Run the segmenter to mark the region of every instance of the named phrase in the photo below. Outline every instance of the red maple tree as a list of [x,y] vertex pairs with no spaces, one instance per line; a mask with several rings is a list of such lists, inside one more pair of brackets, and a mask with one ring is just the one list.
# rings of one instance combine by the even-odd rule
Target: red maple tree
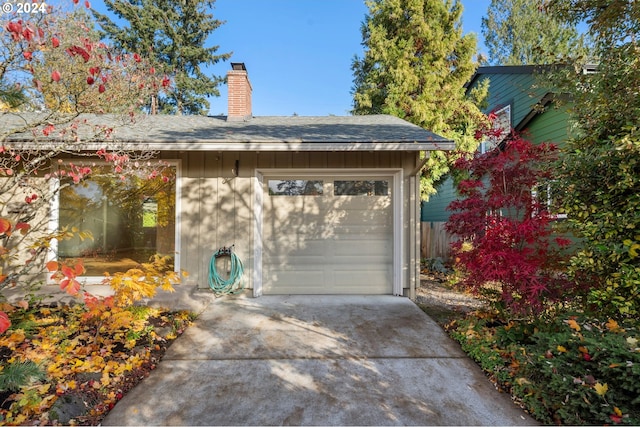
[[566,297],[568,289],[574,287],[561,271],[562,251],[569,244],[569,240],[554,236],[551,216],[546,202],[535,196],[535,189],[553,177],[549,167],[558,148],[551,144],[535,145],[519,136],[514,134],[500,148],[469,158],[459,158],[454,167],[467,174],[467,178],[459,182],[458,189],[461,198],[452,202],[447,209],[454,211],[446,226],[447,231],[458,238],[451,244],[457,266],[464,276],[462,283],[477,293],[494,295],[497,299],[493,302],[512,313],[525,314],[539,313],[549,305]]

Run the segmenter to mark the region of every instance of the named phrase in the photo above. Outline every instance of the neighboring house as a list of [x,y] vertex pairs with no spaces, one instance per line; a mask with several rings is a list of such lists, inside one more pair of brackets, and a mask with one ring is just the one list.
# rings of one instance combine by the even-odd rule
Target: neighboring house
[[[484,80],[489,79],[489,89],[488,108],[483,112],[497,115],[494,126],[508,130],[512,129],[519,133],[525,138],[535,143],[550,142],[561,145],[570,136],[569,107],[567,103],[558,104],[553,101],[558,96],[548,89],[551,85],[545,84],[543,71],[547,68],[537,66],[494,66],[490,67],[480,67],[466,86],[467,92]],[[448,178],[440,187],[437,194],[431,197],[428,202],[422,202],[421,211],[422,228],[426,227],[442,229],[442,224],[448,220],[451,212],[446,209],[449,203],[457,198],[452,181]],[[422,256],[429,258],[442,257],[446,258],[449,253],[445,250],[436,250],[433,246],[425,248],[423,244]],[[481,143],[479,150],[483,152],[493,149],[509,134],[507,130],[501,137]],[[440,240],[448,240],[441,230]],[[439,245],[446,248],[447,245]]]
[[[251,87],[244,64],[234,63],[228,75],[229,116],[143,116],[134,125],[118,124],[113,116],[89,115],[87,121],[113,126],[115,139],[123,149],[154,150],[172,166],[175,183],[152,196],[140,196],[136,209],[107,198],[106,183],[92,182],[62,191],[52,211],[52,229],[77,220],[93,233],[94,241],[59,244],[59,256],[87,256],[88,282],[100,280],[105,267],[125,269],[127,259],[156,252],[174,255],[174,269],[189,272],[186,285],[207,289],[210,258],[219,248],[231,246],[245,265],[246,286],[256,297],[265,294],[387,294],[413,296],[419,280],[419,151],[454,149],[453,142],[393,116],[253,117],[251,109]],[[139,188],[139,184],[124,180],[120,188]],[[96,150],[102,146],[99,140],[85,146],[86,150]],[[103,264],[92,265],[92,256]],[[132,217],[139,218],[133,230]]]

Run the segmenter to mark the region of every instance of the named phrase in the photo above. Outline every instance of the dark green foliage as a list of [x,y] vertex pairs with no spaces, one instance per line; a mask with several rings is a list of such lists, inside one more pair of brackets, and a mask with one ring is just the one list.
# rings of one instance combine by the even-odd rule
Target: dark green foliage
[[597,425],[616,424],[637,425],[640,421],[640,348],[638,343],[639,325],[637,320],[619,324],[612,320],[595,319],[581,314],[565,314],[552,318],[542,317],[535,321],[511,321],[505,324],[490,314],[475,313],[451,326],[450,335],[461,343],[463,349],[501,386],[511,392],[512,396],[543,424],[578,425]]
[[[482,84],[467,97],[464,85],[470,80],[478,65],[474,58],[476,50],[476,40],[473,34],[463,35],[460,21],[462,10],[461,1],[423,0],[372,0],[367,2],[369,12],[362,26],[362,43],[365,47],[364,57],[354,59],[352,67],[354,73],[353,102],[353,114],[390,114],[454,140],[460,153],[474,152],[479,142],[474,137],[477,127],[487,120],[477,107],[486,96],[487,86]],[[448,161],[443,152],[432,152],[426,165],[422,183],[422,194],[427,197],[435,192],[435,185],[443,179],[449,170]]]
[[5,84],[0,83],[0,106],[4,105],[10,109],[15,108],[21,105],[26,102],[26,97],[23,90],[16,87],[12,87]]
[[637,43],[640,30],[640,4],[635,0],[545,0],[544,5],[545,9],[556,15],[561,19],[574,24],[584,22],[588,24],[588,30],[598,45],[599,51],[605,51],[614,46],[629,42]]
[[627,1],[608,2],[608,7],[600,7],[600,3],[592,0],[558,0],[549,2],[549,8],[571,22],[587,19],[590,33],[596,44],[599,61],[596,72],[591,74],[571,73],[566,69],[556,75],[559,85],[572,95],[575,107],[572,112],[576,127],[576,137],[569,142],[557,168],[561,178],[558,183],[558,189],[563,195],[563,208],[569,218],[569,225],[582,240],[583,246],[573,259],[570,270],[575,280],[593,284],[588,301],[598,310],[614,317],[640,315],[640,148],[640,98],[636,90],[640,85],[640,47],[638,43],[640,35],[640,3]]
[[[554,423],[561,420],[562,424],[576,425],[593,424],[607,424],[618,419],[625,424],[638,424],[640,420],[640,352],[634,342],[638,332],[637,325],[615,331],[608,330],[603,322],[578,317],[576,323],[581,330],[571,329],[564,321],[558,320],[547,325],[539,325],[539,329],[530,336],[531,343],[526,346],[524,351],[514,351],[514,356],[520,368],[517,375],[527,380],[514,381],[513,390],[538,417],[543,423]],[[513,341],[512,345],[519,345],[519,341]]]
[[136,53],[148,59],[157,68],[156,72],[166,74],[172,78],[172,85],[166,88],[167,92],[166,96],[150,101],[149,109],[153,112],[156,108],[165,113],[190,114],[207,114],[209,107],[208,96],[219,96],[218,85],[224,81],[223,77],[206,75],[201,68],[230,58],[231,53],[217,54],[219,46],[204,47],[208,38],[223,22],[214,18],[209,11],[213,9],[216,0],[187,0],[180,3],[166,0],[104,0],[108,10],[127,22],[129,26],[123,26],[105,15],[93,12],[105,35],[114,41],[117,46],[127,52]]

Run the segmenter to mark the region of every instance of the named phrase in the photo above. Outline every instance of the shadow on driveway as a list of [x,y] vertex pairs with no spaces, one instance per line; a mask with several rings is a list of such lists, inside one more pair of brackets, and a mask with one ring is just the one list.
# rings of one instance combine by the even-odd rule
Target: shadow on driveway
[[510,400],[508,395],[499,393],[481,371],[440,328],[408,298],[389,296],[267,296],[255,298],[241,296],[220,298],[211,302],[192,326],[174,342],[155,371],[121,400],[104,420],[103,425],[532,425],[536,423]]

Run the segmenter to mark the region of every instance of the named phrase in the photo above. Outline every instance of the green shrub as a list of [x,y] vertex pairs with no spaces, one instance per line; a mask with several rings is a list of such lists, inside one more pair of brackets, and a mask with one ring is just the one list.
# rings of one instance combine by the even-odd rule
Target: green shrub
[[451,324],[449,332],[452,337],[461,344],[462,350],[478,363],[482,369],[486,372],[500,385],[507,388],[510,383],[511,377],[505,359],[505,355],[506,351],[497,344],[495,338],[495,319],[493,315],[488,313],[480,313],[476,313],[461,320],[455,321]]
[[584,425],[589,424],[640,424],[640,334],[638,320],[619,324],[613,320],[604,321],[587,317],[581,314],[571,315],[567,314],[551,319],[541,318],[534,322],[512,322],[502,324],[485,316],[468,318],[457,323],[451,333],[452,337],[460,342],[463,349],[506,389],[539,421],[546,424]]

